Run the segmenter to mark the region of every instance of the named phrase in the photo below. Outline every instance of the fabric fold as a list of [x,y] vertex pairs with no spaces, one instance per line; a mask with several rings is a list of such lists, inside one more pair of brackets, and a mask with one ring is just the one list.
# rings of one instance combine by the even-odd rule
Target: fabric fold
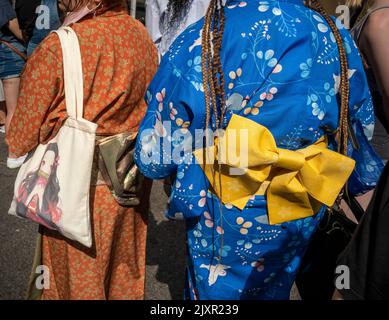
[[[277,224],[311,216],[317,213],[323,205],[332,206],[354,169],[355,161],[328,148],[327,140],[324,136],[310,146],[296,151],[278,148],[274,138],[267,128],[249,119],[237,115],[233,115],[229,124],[223,135],[216,139],[214,146],[194,151],[196,159],[210,182],[212,192],[216,194],[224,203],[229,203],[242,210],[252,196],[266,194],[269,219],[270,224]],[[215,163],[211,160],[210,154],[215,154]],[[221,191],[219,184],[219,175],[221,179]]]

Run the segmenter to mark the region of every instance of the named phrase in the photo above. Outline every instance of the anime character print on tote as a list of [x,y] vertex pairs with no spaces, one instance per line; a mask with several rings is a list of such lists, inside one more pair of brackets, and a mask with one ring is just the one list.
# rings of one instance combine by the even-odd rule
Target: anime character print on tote
[[59,162],[59,151],[57,143],[51,143],[48,146],[43,156],[38,168],[34,171],[30,172],[21,183],[18,190],[16,199],[17,205],[17,209],[16,211],[19,216],[30,219],[43,225],[51,229],[59,229],[55,226],[60,222],[62,212],[59,206],[60,201],[59,194],[60,188],[57,173],[57,169]]

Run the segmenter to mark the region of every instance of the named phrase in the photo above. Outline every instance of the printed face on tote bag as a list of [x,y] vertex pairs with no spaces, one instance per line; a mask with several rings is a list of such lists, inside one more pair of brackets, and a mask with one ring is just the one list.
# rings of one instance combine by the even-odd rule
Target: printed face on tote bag
[[55,226],[60,222],[62,212],[59,206],[60,202],[59,193],[60,187],[57,175],[57,169],[59,162],[59,152],[57,143],[50,143],[45,152],[38,168],[34,171],[29,173],[20,185],[17,196],[17,212],[19,216],[30,219],[43,225],[51,229],[59,229]]

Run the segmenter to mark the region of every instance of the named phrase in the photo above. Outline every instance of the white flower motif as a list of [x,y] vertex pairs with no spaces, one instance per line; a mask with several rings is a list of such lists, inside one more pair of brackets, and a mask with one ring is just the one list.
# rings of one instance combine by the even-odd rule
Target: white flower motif
[[209,273],[208,282],[209,286],[211,286],[217,282],[219,276],[223,276],[223,277],[227,275],[227,273],[226,269],[232,268],[229,266],[224,265],[220,264],[214,265],[209,265],[201,264],[200,268],[204,268],[210,271]]
[[259,4],[258,10],[261,12],[267,12],[269,9],[269,2],[265,1],[263,1],[259,2],[260,6]]
[[199,36],[189,48],[189,52],[192,52],[195,47],[200,46],[201,46],[202,40],[202,28],[199,33]]
[[275,16],[280,16],[282,13],[281,9],[277,8],[273,8],[273,10],[272,11]]
[[326,33],[328,30],[328,26],[322,23],[319,23],[318,26],[319,31],[323,33]]

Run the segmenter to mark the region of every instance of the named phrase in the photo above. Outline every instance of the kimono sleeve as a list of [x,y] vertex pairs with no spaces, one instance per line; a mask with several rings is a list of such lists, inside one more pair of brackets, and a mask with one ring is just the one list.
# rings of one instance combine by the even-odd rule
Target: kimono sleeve
[[355,44],[348,34],[345,38],[345,45],[348,55],[350,87],[350,121],[354,130],[358,147],[356,148],[350,144],[349,149],[349,154],[356,162],[356,167],[349,181],[348,186],[349,192],[353,195],[359,195],[367,192],[375,187],[380,177],[384,166],[382,161],[373,148],[369,141],[373,136],[375,121],[374,107],[372,98],[361,58]]
[[187,80],[179,74],[173,65],[166,58],[163,59],[160,67],[155,77],[147,90],[145,97],[148,109],[139,129],[135,153],[135,161],[141,172],[147,177],[153,179],[160,179],[165,178],[176,172],[178,166],[186,162],[190,162],[192,158],[192,136],[190,131],[193,115],[186,101],[193,101],[191,86]]
[[10,125],[10,129],[7,135],[7,143],[9,146],[9,152],[17,156],[21,156],[31,151],[40,143],[46,142],[55,135],[61,126],[63,120],[67,117],[66,110],[64,103],[64,90],[62,64],[62,59],[58,57],[56,52],[60,50],[59,39],[54,52],[49,47],[45,45],[38,47],[27,63],[21,77],[20,92],[15,112]]

